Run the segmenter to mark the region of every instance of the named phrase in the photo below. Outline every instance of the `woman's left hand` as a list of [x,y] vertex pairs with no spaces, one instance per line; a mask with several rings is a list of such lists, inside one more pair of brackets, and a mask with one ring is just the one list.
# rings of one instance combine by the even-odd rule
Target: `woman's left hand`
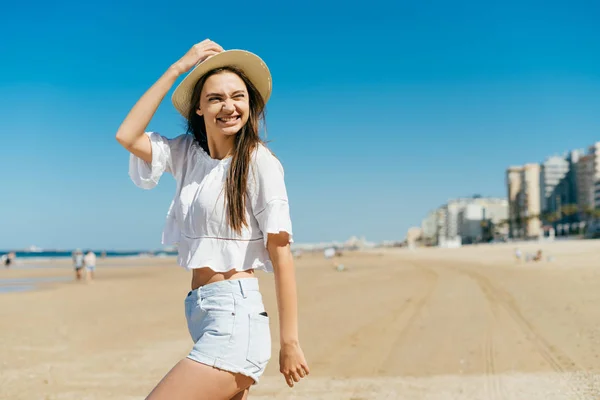
[[310,372],[309,368],[302,350],[299,344],[286,344],[281,347],[279,356],[280,370],[284,377],[289,387],[293,387],[295,382],[299,382],[301,378],[306,377]]

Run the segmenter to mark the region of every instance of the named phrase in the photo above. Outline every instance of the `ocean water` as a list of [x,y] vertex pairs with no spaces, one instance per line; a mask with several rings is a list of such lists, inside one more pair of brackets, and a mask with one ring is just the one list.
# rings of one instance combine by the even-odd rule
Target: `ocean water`
[[[58,258],[71,258],[74,250],[53,250],[49,251],[15,251],[16,259],[41,260],[50,260]],[[127,257],[150,256],[159,256],[164,255],[168,256],[177,255],[177,251],[165,251],[161,250],[157,251],[148,251],[144,250],[134,251],[102,251],[92,250],[96,255],[99,258],[104,255],[108,258],[115,257]],[[10,252],[7,250],[0,250],[0,257]],[[83,253],[87,253],[90,249],[82,249]]]
[[[15,259],[10,267],[12,269],[39,269],[48,268],[54,266],[53,260],[67,259],[71,259],[73,250],[55,250],[51,251],[15,251]],[[4,262],[0,266],[0,294],[6,293],[23,292],[34,290],[38,288],[40,284],[64,282],[74,280],[73,276],[53,277],[19,278],[3,278],[1,274],[5,269]],[[143,257],[164,257],[177,255],[176,251],[97,251],[93,250],[96,255],[99,259],[105,258],[128,257],[134,258]],[[103,263],[102,268],[122,268],[124,263],[114,262]],[[8,251],[0,251],[0,257],[10,252]],[[81,249],[85,255],[89,249]]]
[[[31,291],[38,289],[42,284],[69,282],[74,280],[70,266],[68,276],[42,277],[19,277],[3,278],[2,273],[5,269],[4,265],[0,265],[0,294]],[[44,252],[40,253],[25,253],[25,255],[20,257],[18,253],[15,262],[11,265],[11,269],[27,269],[48,268],[53,266],[52,260],[63,258],[71,257],[71,252],[59,252],[57,256],[55,252]],[[140,253],[132,253],[114,252],[109,256],[107,253],[107,258],[125,256],[138,257]],[[112,265],[103,265],[103,268],[120,268],[124,266],[119,263]],[[23,263],[24,260],[33,261],[33,263],[29,262]],[[39,265],[36,261],[40,261]]]

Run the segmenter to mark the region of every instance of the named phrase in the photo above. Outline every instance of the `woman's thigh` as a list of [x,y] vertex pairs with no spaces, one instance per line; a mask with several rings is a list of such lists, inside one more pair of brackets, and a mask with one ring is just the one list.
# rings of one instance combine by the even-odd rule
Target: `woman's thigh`
[[159,383],[148,396],[145,400],[169,400],[173,399],[184,400],[228,400],[240,392],[248,388],[254,382],[252,378],[246,376],[225,371],[185,358],[175,365]]

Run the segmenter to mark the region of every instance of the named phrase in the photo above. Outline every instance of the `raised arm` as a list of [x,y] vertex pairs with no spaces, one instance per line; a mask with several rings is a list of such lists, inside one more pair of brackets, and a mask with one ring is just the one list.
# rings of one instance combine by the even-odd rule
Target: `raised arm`
[[206,39],[192,47],[182,58],[172,65],[169,68],[144,94],[137,102],[128,114],[117,131],[116,140],[126,149],[131,153],[148,163],[152,162],[152,150],[150,139],[144,133],[147,127],[160,104],[179,76],[185,73],[200,62],[211,56],[223,51],[222,47],[210,40]]

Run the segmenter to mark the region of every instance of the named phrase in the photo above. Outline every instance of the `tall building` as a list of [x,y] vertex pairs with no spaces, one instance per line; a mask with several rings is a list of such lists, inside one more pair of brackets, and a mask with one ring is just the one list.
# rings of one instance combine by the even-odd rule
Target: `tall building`
[[511,237],[520,237],[533,238],[538,237],[542,234],[540,221],[541,207],[540,182],[540,165],[536,163],[532,163],[519,167],[508,167],[506,179],[509,207],[509,233]]
[[588,153],[580,159],[577,176],[578,194],[578,203],[580,210],[585,213],[588,211],[597,207],[596,197],[596,187],[600,179],[600,142],[596,142],[588,148]]
[[590,153],[580,158],[578,165],[577,175],[578,203],[580,211],[584,212],[594,206],[594,158]]
[[598,180],[597,182],[596,180],[595,188],[594,193],[595,191],[595,209],[600,209],[600,180]]
[[[579,159],[584,155],[584,150],[574,150],[567,153],[566,159],[569,165],[569,169],[567,173],[554,189],[551,195],[551,204],[553,206],[545,211],[549,213],[553,213],[560,210],[561,206],[578,204],[578,196],[577,173]],[[579,219],[575,214],[573,222]]]
[[553,196],[555,189],[568,173],[569,172],[570,164],[568,160],[564,157],[558,156],[552,156],[547,158],[540,166],[540,197],[541,213],[554,212],[558,209],[557,200],[555,196]]
[[507,169],[506,175],[506,179],[508,199],[508,209],[509,231],[509,237],[514,238],[524,236],[524,232],[522,232],[519,202],[519,198],[522,188],[522,182],[521,177],[523,168],[519,166],[512,166]]
[[597,190],[600,186],[600,142],[597,142],[590,146],[589,151],[590,154],[593,155],[594,162],[593,175],[593,179],[594,203],[593,208],[600,208],[599,196],[598,190]]
[[539,179],[540,175],[540,168],[539,164],[526,164],[523,168],[523,173],[522,178],[524,191],[522,191],[521,203],[523,206],[523,215],[527,218],[526,225],[526,237],[539,237],[541,233],[540,212],[541,214],[540,193],[540,183]]

